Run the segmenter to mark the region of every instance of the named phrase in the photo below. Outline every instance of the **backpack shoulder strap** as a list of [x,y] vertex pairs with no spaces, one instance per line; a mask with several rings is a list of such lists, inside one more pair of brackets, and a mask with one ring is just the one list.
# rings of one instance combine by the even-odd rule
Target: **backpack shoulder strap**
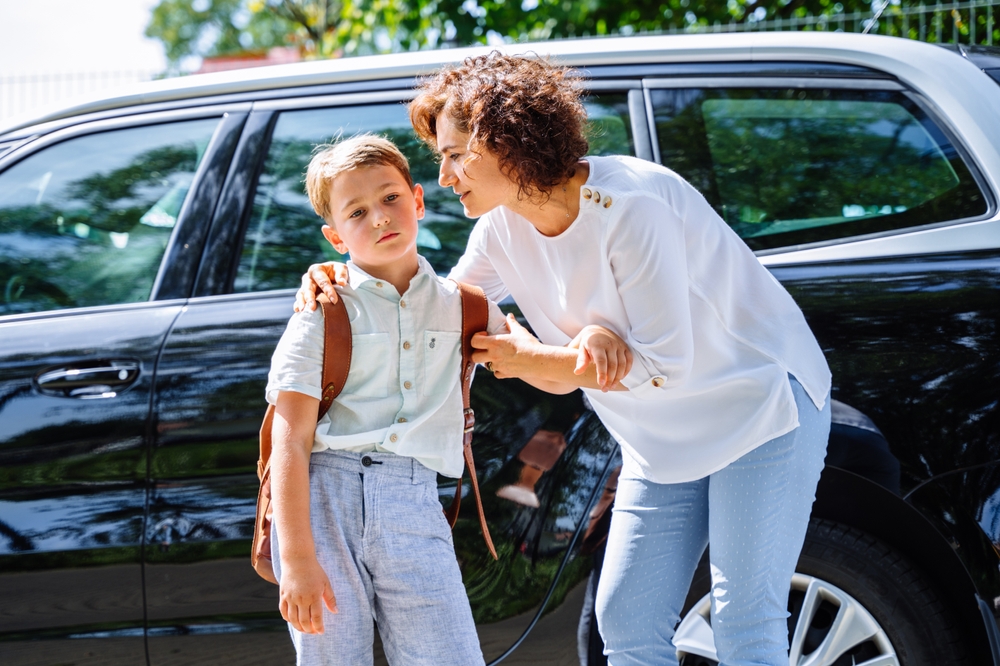
[[[334,305],[325,294],[320,294],[318,298],[324,317],[324,342],[323,363],[321,383],[323,387],[317,418],[318,422],[330,408],[334,400],[340,393],[346,383],[351,361],[352,340],[350,323],[342,297]],[[268,467],[272,448],[271,438],[274,410],[274,405],[268,405],[260,432],[260,452],[258,462],[258,477],[262,480]]]
[[[321,400],[317,417],[317,422],[327,412],[346,384],[351,359],[352,343],[350,323],[342,297],[335,305],[322,293],[318,299],[322,308],[324,319],[324,345]],[[271,433],[275,408],[274,404],[268,404],[259,437],[260,451],[257,470],[260,483],[257,502],[253,544],[251,551],[251,563],[261,577],[273,583],[277,583],[273,570],[270,541],[272,512],[270,477],[270,458],[272,450]]]
[[[475,421],[474,413],[470,405],[470,393],[475,364],[472,360],[473,349],[471,343],[472,334],[488,330],[489,304],[484,292],[480,288],[460,282],[456,282],[460,291],[462,302],[462,360],[460,365],[464,416],[463,454],[469,473],[480,524],[486,544],[494,559],[498,558],[488,527],[483,509],[471,446]],[[461,477],[457,485],[455,498],[446,513],[449,522],[453,527],[457,520],[461,497]]]
[[339,298],[336,304],[331,303],[328,297],[321,293],[317,299],[323,309],[325,334],[324,341],[322,380],[323,387],[317,421],[329,410],[334,400],[344,388],[349,372],[352,353],[352,339],[350,322],[343,298]]

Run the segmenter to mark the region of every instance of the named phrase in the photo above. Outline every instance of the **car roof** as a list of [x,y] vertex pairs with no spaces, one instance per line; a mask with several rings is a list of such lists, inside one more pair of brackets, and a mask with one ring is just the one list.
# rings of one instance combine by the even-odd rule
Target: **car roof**
[[682,62],[686,61],[713,62],[760,60],[840,63],[859,66],[881,68],[892,73],[895,66],[905,60],[921,62],[939,57],[942,51],[934,46],[913,41],[869,35],[813,32],[774,32],[684,35],[646,35],[626,37],[561,40],[538,43],[412,52],[314,61],[170,78],[137,85],[114,96],[90,99],[31,117],[19,119],[0,129],[0,137],[32,126],[98,112],[177,101],[193,101],[204,98],[253,93],[260,91],[354,82],[399,79],[411,80],[464,58],[497,50],[507,53],[548,55],[561,64],[575,67]]
[[493,50],[514,54],[533,54],[550,57],[559,64],[590,70],[613,65],[619,79],[639,77],[645,73],[640,65],[696,63],[818,63],[868,69],[890,76],[917,93],[942,116],[978,160],[995,191],[1000,190],[1000,124],[996,120],[1000,102],[1000,89],[983,70],[958,53],[913,40],[884,36],[826,32],[765,32],[747,33],[675,35],[645,35],[626,37],[579,39],[485,47],[428,51],[316,61],[173,78],[142,84],[117,96],[86,101],[0,128],[0,154],[6,145],[8,154],[33,137],[74,123],[115,115],[164,110],[168,105],[195,106],[223,102],[248,101],[285,92],[290,96],[331,93],[330,86],[366,86],[370,90],[408,87],[414,79],[469,56],[486,54]]

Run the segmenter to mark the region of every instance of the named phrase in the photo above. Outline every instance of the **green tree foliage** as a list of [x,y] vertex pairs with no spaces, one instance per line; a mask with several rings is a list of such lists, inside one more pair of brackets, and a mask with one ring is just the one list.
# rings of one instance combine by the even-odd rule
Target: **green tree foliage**
[[871,0],[640,0],[621,2],[616,0],[161,0],[154,10],[146,34],[163,42],[171,62],[175,65],[188,56],[208,56],[260,51],[279,45],[297,45],[306,57],[329,57],[340,54],[360,54],[485,43],[658,31],[702,25],[754,22],[767,19],[870,11]]

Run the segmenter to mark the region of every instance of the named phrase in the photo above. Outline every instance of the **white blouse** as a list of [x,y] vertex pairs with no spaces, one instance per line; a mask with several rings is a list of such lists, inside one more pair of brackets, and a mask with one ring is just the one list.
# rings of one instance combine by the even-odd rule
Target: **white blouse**
[[564,346],[587,324],[600,324],[619,333],[635,354],[633,368],[623,382],[630,392],[585,391],[597,413],[623,449],[624,473],[664,484],[697,480],[722,468],[754,448],[797,427],[797,411],[788,379],[789,372],[800,382],[819,409],[826,403],[832,377],[822,352],[795,301],[694,188],[670,169],[630,157],[588,157],[590,176],[581,191],[580,214],[566,231],[556,237],[544,237],[524,218],[501,206],[478,219],[464,254],[449,277],[481,286],[495,302],[511,295],[542,342]]

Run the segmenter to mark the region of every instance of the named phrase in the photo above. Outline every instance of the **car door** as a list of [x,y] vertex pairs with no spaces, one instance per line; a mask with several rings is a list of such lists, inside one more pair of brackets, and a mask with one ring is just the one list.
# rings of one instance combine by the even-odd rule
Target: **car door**
[[227,124],[220,113],[201,112],[176,120],[165,114],[87,123],[55,132],[5,156],[0,166],[0,480],[0,660],[5,664],[134,664],[146,661],[141,554],[147,486],[149,411],[156,361],[170,326],[183,307],[182,301],[156,298],[182,287],[167,263],[196,251],[197,235],[183,235],[180,221],[204,203],[190,193],[208,180],[206,173],[224,148]]
[[[256,495],[257,432],[266,406],[263,391],[272,351],[292,312],[294,289],[308,263],[342,258],[321,238],[320,221],[305,198],[302,176],[315,145],[366,130],[394,140],[409,158],[414,179],[424,186],[427,212],[418,236],[419,251],[444,275],[463,252],[471,224],[453,194],[437,186],[437,164],[412,132],[403,102],[411,92],[394,92],[257,102],[247,124],[215,218],[195,292],[164,344],[154,395],[157,425],[150,465],[152,482],[146,568],[150,663],[155,666],[182,657],[186,663],[214,663],[220,654],[239,654],[251,664],[293,658],[285,626],[277,612],[277,588],[257,578],[248,561]],[[487,513],[502,555],[498,565],[488,556],[473,515],[463,511],[455,542],[489,660],[509,651],[540,615],[543,602],[561,606],[570,588],[575,607],[565,610],[573,629],[552,634],[538,644],[549,652],[576,654],[576,632],[590,560],[584,557],[570,570],[563,587],[555,588],[575,530],[582,523],[615,446],[577,395],[549,397],[518,382],[500,382],[482,372],[474,385],[473,405],[478,411],[476,450]],[[625,90],[591,99],[596,151],[617,152],[634,145]],[[520,484],[524,493],[531,501],[512,501],[496,492]],[[454,493],[454,480],[442,480],[441,495],[446,504]],[[538,647],[520,653],[537,658]]]

